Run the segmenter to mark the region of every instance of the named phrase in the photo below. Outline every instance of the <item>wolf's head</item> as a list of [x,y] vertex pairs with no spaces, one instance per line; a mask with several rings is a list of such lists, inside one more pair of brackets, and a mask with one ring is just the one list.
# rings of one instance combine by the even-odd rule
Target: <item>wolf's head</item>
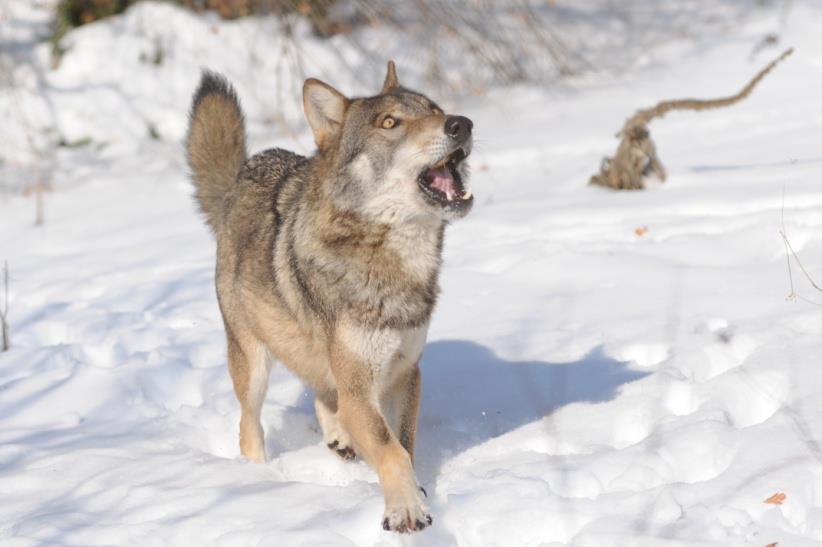
[[329,85],[312,78],[305,82],[303,92],[304,109],[321,156],[333,172],[327,182],[329,193],[339,206],[374,219],[392,223],[417,217],[432,217],[447,220],[463,217],[471,208],[474,199],[468,185],[468,169],[466,160],[472,149],[472,121],[463,116],[447,115],[437,104],[422,94],[406,89],[399,84],[394,63],[390,61],[382,91],[374,97],[349,99]]

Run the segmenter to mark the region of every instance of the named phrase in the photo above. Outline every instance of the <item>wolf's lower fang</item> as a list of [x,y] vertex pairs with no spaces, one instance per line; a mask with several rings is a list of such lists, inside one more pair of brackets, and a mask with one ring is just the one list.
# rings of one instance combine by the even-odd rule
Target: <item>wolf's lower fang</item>
[[461,199],[465,200],[469,199],[472,195],[472,192],[469,190],[462,195]]

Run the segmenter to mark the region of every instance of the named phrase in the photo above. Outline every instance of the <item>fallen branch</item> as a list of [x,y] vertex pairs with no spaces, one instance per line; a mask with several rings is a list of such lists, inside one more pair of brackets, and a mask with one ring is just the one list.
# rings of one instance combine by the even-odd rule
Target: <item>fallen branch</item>
[[663,182],[667,174],[657,155],[655,145],[650,135],[648,125],[653,119],[662,117],[669,112],[679,110],[700,111],[730,106],[748,97],[759,82],[781,61],[793,52],[792,48],[787,50],[761,70],[737,93],[731,96],[714,99],[684,99],[663,101],[650,108],[639,110],[625,122],[622,129],[617,135],[621,140],[614,158],[603,158],[599,173],[591,177],[589,183],[617,189],[644,189],[646,177],[654,174]]

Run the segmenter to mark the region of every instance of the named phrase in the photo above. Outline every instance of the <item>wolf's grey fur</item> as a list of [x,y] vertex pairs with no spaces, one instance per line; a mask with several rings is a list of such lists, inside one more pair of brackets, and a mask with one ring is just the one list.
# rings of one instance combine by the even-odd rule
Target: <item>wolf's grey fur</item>
[[[316,391],[318,416],[327,445],[346,459],[360,453],[377,471],[387,501],[383,527],[402,532],[421,529],[432,522],[416,484],[412,464],[420,388],[419,360],[436,297],[445,223],[466,215],[472,203],[465,157],[471,152],[470,119],[446,116],[428,97],[401,87],[391,62],[382,92],[374,97],[349,99],[321,81],[307,80],[304,89],[304,106],[319,149],[310,159],[279,149],[266,150],[246,160],[242,112],[232,87],[221,77],[206,72],[193,100],[187,150],[198,202],[217,237],[217,292],[227,334],[229,368],[241,407],[240,444],[243,454],[257,462],[265,459],[260,412],[265,393],[271,356],[284,363]],[[452,172],[453,196],[433,191],[434,172]]]

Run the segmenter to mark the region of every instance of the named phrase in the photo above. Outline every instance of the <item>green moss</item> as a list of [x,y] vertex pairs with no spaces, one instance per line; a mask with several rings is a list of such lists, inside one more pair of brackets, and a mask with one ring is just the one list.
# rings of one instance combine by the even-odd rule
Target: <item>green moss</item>
[[76,140],[70,141],[66,140],[65,138],[61,138],[57,143],[59,147],[70,148],[78,148],[90,145],[92,143],[92,139],[88,136]]
[[147,132],[149,137],[153,140],[163,140],[161,135],[154,124],[149,122],[147,125]]

